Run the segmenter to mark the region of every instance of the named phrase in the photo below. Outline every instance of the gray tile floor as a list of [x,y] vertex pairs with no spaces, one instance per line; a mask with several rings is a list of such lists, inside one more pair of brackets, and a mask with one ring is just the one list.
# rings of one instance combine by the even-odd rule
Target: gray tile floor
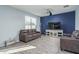
[[34,40],[27,43],[20,42],[10,45],[9,46],[0,48],[0,53],[3,54],[73,54],[69,52],[63,51],[60,50],[60,38],[54,38],[47,36],[42,36],[42,37]]

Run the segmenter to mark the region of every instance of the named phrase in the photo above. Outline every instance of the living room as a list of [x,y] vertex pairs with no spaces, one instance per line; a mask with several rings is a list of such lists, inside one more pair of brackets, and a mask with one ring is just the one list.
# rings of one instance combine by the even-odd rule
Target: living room
[[[79,47],[78,49],[79,42],[78,44],[79,40],[78,42],[79,36],[78,38],[79,32],[79,19],[78,21],[79,15],[79,10],[78,5],[10,5],[12,6],[5,5],[1,5],[0,8],[0,28],[1,26],[0,33],[0,53],[15,54],[70,54],[79,53]],[[75,39],[77,40],[74,40]]]

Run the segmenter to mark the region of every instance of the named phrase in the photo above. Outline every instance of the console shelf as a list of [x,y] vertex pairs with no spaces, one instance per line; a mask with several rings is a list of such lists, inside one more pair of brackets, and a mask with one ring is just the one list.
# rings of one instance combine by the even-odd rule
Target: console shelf
[[59,37],[63,36],[63,30],[51,30],[47,29],[46,31],[46,35],[48,35],[54,37]]

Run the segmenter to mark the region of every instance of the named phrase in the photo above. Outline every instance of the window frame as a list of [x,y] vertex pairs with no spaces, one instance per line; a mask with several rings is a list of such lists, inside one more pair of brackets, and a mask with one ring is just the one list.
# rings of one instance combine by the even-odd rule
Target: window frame
[[[32,29],[36,29],[37,25],[36,27],[37,23],[37,19],[34,17],[29,16],[25,16],[25,29]],[[35,19],[35,23],[33,22]],[[29,21],[27,21],[28,18]],[[27,24],[27,22],[28,22],[28,23]],[[27,28],[26,27],[27,25]],[[34,28],[34,26],[35,26],[35,27]]]

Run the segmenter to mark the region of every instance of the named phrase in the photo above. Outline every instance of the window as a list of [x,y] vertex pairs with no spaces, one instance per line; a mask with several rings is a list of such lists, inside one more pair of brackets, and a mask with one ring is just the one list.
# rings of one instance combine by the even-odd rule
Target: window
[[36,18],[28,16],[25,16],[25,29],[36,29]]

